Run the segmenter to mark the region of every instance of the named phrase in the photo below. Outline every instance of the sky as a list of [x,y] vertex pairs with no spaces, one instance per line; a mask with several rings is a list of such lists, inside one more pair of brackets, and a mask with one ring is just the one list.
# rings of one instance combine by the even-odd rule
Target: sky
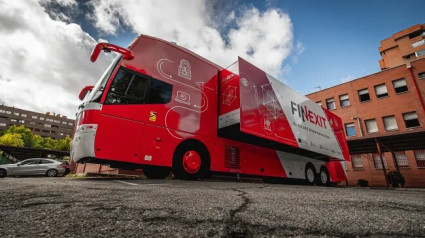
[[94,45],[100,40],[127,47],[138,34],[146,34],[174,42],[224,67],[229,66],[241,56],[301,93],[306,94],[380,71],[378,61],[380,57],[378,50],[380,41],[412,25],[425,23],[425,0],[398,1],[392,0],[321,0],[267,0],[263,1],[223,0],[92,0],[85,1],[73,0],[0,0],[0,103],[38,112],[50,111],[74,118],[79,103],[78,96],[80,90],[87,85],[94,85],[114,56],[110,54],[102,54],[95,63],[90,63],[89,56]]

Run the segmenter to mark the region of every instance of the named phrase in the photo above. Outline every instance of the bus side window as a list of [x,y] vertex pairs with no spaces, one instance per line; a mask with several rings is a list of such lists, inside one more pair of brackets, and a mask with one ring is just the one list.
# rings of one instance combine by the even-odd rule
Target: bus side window
[[150,77],[145,75],[134,73],[127,69],[121,68],[118,72],[113,81],[110,88],[106,98],[105,104],[165,104],[171,101],[172,93],[172,85],[167,83]]
[[105,104],[144,104],[149,83],[149,78],[136,75],[126,70],[120,69],[113,81],[109,91],[106,99]]
[[172,93],[172,85],[153,78],[152,77],[149,93],[149,97],[147,101],[148,104],[165,104],[171,101]]

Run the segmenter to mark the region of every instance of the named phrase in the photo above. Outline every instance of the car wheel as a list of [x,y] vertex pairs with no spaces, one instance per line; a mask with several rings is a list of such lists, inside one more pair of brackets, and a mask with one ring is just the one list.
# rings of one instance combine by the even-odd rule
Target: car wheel
[[325,186],[329,186],[330,184],[330,179],[328,170],[324,167],[322,167],[320,171],[319,178],[320,178],[319,180],[321,185]]
[[309,164],[307,164],[305,171],[305,178],[308,184],[310,185],[314,185],[316,180],[316,172],[313,165]]
[[185,145],[178,148],[175,153],[173,160],[173,173],[177,179],[186,179],[193,180],[207,178],[209,174],[210,162],[209,154],[207,150],[200,146],[189,146]]
[[7,171],[4,169],[0,169],[0,178],[3,178],[7,176]]
[[58,171],[55,169],[50,169],[46,172],[46,176],[49,177],[57,177],[58,175]]
[[145,176],[149,179],[162,179],[166,178],[169,174],[170,172],[170,168],[166,167],[156,166],[144,166],[143,168],[143,172]]

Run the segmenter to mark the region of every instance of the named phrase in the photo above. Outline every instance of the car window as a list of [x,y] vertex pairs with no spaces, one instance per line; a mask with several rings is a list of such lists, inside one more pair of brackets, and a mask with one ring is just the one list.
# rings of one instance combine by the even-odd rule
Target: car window
[[36,164],[37,161],[35,160],[27,160],[22,162],[21,161],[21,165],[25,165]]
[[41,164],[51,164],[55,162],[48,160],[41,160]]

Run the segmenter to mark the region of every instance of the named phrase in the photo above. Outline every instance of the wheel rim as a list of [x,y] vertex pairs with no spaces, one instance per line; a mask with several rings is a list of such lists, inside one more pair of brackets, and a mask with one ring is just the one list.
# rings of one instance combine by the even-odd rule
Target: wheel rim
[[201,166],[201,158],[199,154],[195,151],[191,150],[185,153],[183,157],[183,166],[184,170],[188,173],[193,174],[199,171]]
[[0,170],[0,176],[4,176],[5,175],[5,171],[4,170]]
[[321,176],[321,181],[324,185],[325,184],[328,182],[328,177],[325,171],[321,171],[320,178]]
[[50,177],[54,177],[56,175],[56,171],[52,170],[49,170],[48,173],[49,178]]
[[307,171],[307,180],[311,183],[315,182],[314,181],[314,173],[312,169],[310,168],[308,168]]

